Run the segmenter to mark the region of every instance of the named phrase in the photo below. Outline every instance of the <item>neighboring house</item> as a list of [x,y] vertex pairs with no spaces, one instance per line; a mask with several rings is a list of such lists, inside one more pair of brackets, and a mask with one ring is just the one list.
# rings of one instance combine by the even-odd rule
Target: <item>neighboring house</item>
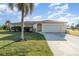
[[[27,27],[33,28],[35,32],[65,32],[66,26],[66,22],[57,21],[49,20],[46,20],[42,21],[28,21],[24,22],[24,26]],[[12,23],[11,26],[20,26],[21,25],[20,21],[19,23]],[[30,30],[30,29],[29,28],[29,30]]]

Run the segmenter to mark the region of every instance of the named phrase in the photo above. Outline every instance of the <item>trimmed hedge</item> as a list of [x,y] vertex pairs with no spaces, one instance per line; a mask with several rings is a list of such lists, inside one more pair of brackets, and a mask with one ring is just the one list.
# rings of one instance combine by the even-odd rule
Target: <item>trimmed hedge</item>
[[4,25],[0,27],[0,30],[10,30],[8,29],[10,28],[5,25]]

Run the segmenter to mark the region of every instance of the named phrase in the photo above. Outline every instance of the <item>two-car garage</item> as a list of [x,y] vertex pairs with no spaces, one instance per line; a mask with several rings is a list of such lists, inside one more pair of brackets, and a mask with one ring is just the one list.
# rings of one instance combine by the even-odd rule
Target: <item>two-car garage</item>
[[60,24],[62,23],[58,24],[54,23],[56,24],[42,24],[42,32],[65,32],[65,28],[66,28],[65,24]]

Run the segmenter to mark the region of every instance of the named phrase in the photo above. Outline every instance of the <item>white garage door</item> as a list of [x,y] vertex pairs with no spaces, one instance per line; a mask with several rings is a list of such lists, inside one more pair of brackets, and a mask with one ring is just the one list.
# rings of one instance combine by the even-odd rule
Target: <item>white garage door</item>
[[42,27],[42,32],[64,32],[65,31],[64,26],[65,25],[57,24],[43,24]]

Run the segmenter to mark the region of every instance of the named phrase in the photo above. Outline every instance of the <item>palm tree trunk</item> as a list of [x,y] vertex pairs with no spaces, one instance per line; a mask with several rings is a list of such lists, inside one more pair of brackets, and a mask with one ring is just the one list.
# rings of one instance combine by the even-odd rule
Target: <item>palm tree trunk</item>
[[24,12],[22,10],[22,14],[21,23],[21,40],[25,41],[24,40]]

